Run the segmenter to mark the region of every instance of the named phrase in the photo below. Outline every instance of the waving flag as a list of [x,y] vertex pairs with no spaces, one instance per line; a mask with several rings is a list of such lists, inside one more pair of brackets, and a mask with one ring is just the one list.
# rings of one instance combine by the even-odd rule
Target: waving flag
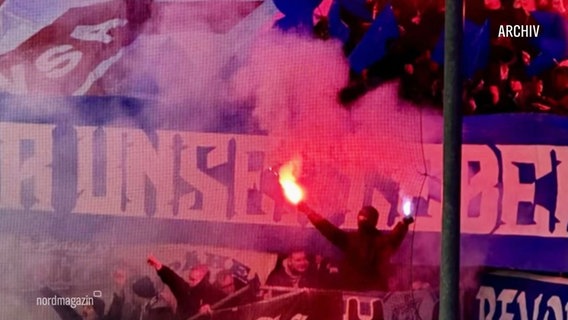
[[275,26],[285,31],[292,30],[292,29],[305,31],[311,33],[313,25],[313,18],[314,10],[320,5],[323,0],[273,0],[275,5],[285,16],[276,22]]
[[568,35],[567,31],[568,25],[567,21],[559,14],[554,12],[540,11],[535,11],[530,13],[541,27],[541,34],[537,37],[533,39],[532,43],[541,50],[537,57],[533,57],[527,69],[527,74],[530,76],[538,75],[544,71],[555,66],[557,62],[568,57]]
[[529,65],[527,67],[527,74],[530,76],[534,76],[538,75],[547,70],[557,65],[558,62],[567,57],[568,57],[566,47],[566,41],[557,39],[549,38],[545,38],[539,40],[538,44],[541,51],[537,56],[532,58]]
[[77,0],[73,1],[59,0],[45,0],[39,1],[17,0],[8,0],[4,1],[0,1],[0,55],[4,54],[16,48],[21,44],[46,26],[52,23],[68,11],[74,8],[87,7],[99,3],[108,2],[108,0]]
[[565,36],[565,20],[561,14],[554,12],[537,10],[532,12],[531,11],[531,15],[541,27],[541,32],[538,36],[549,38],[560,38]]
[[[123,47],[131,43],[133,30],[127,27],[128,21],[121,1],[107,1],[88,6],[68,9],[60,7],[46,15],[37,11],[28,13],[27,23],[20,21],[21,26],[14,25],[4,30],[10,39],[7,48],[14,48],[0,55],[0,90],[20,94],[33,93],[49,93],[55,95],[83,95],[91,90],[95,82],[103,76],[110,67],[120,59]],[[8,0],[3,7],[3,14],[9,15],[14,14],[15,8],[7,13],[5,6],[12,2]],[[19,8],[22,15],[27,12],[25,8]]]
[[[194,31],[191,35],[197,38],[198,31],[212,36],[207,38],[207,43],[220,42],[215,46],[230,53],[226,60],[228,64],[230,55],[238,53],[251,43],[264,24],[272,24],[273,13],[277,10],[269,0],[271,6],[265,6],[256,14],[249,14],[261,5],[260,1],[240,1],[215,4],[209,1],[155,0],[50,0],[41,1],[7,0],[0,3],[0,93],[64,96],[131,94],[131,86],[144,82],[144,93],[148,94],[149,83],[152,87],[154,73],[148,72],[142,75],[141,66],[131,66],[150,56],[159,49],[176,59],[187,61],[189,53],[183,50],[183,33],[190,29]],[[203,19],[197,22],[186,18],[197,15],[204,16],[205,7],[209,13],[214,5],[229,11],[238,13],[207,20]],[[136,70],[135,81],[122,79],[126,70]],[[160,12],[160,16],[178,14],[163,20],[152,19],[153,11]],[[143,55],[135,60],[127,60],[134,54]],[[204,46],[193,46],[198,49]]]
[[399,37],[398,25],[391,6],[387,5],[377,17],[361,41],[353,51],[349,57],[349,63],[352,69],[359,73],[372,64],[378,61],[386,55],[387,51],[387,42],[392,39]]
[[340,40],[344,43],[348,40],[349,34],[349,28],[341,21],[340,14],[340,3],[336,0],[334,0],[330,8],[328,16],[329,20],[329,31],[331,36]]
[[[464,57],[463,62],[463,70],[464,74],[467,78],[471,78],[475,73],[477,71],[485,67],[488,63],[490,34],[488,20],[480,26],[468,20],[465,20],[462,47]],[[432,53],[432,60],[441,65],[444,63],[444,31],[441,35]]]

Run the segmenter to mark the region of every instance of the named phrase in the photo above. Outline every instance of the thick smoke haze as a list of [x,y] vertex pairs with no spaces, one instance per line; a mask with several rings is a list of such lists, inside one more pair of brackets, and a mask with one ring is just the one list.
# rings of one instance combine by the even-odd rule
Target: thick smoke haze
[[[279,138],[280,144],[276,145],[270,155],[269,164],[284,163],[299,155],[307,162],[306,166],[316,168],[320,173],[337,171],[351,175],[377,173],[404,182],[401,188],[409,194],[418,194],[423,177],[419,174],[425,172],[422,154],[423,131],[428,129],[422,110],[398,98],[398,84],[394,82],[386,83],[378,89],[370,92],[348,110],[338,103],[337,93],[347,82],[348,66],[341,50],[341,43],[334,41],[323,41],[296,35],[272,31],[262,35],[253,48],[249,63],[239,70],[233,79],[232,93],[237,97],[254,101],[253,115],[261,128],[269,135]],[[325,185],[326,174],[315,175],[309,172],[312,185]],[[324,179],[315,183],[314,179]],[[397,145],[397,152],[392,148]]]
[[[138,37],[122,51],[122,57],[97,84],[108,97],[100,98],[99,109],[94,110],[81,98],[48,98],[39,94],[2,96],[0,118],[5,121],[84,124],[139,128],[147,132],[150,140],[154,139],[152,132],[157,129],[178,129],[258,134],[269,136],[275,141],[265,160],[265,166],[277,166],[299,158],[302,163],[301,181],[305,182],[309,201],[326,215],[342,212],[346,209],[341,177],[374,174],[377,187],[392,187],[396,194],[419,195],[427,172],[423,154],[423,142],[441,142],[441,118],[439,112],[421,108],[398,98],[398,85],[396,81],[383,84],[360,99],[348,110],[338,103],[337,92],[348,83],[348,65],[339,42],[317,40],[307,36],[281,32],[271,28],[278,11],[270,1],[260,3],[206,2],[182,11],[167,3],[157,6]],[[93,253],[80,254],[64,249],[53,249],[57,254],[39,254],[41,250],[28,247],[29,256],[23,255],[14,238],[6,236],[0,247],[12,270],[22,275],[33,272],[38,278],[26,279],[16,276],[2,286],[2,301],[13,301],[4,315],[25,319],[56,315],[42,308],[26,312],[34,286],[44,284],[67,263],[74,270],[89,270],[76,277],[85,283],[63,290],[84,295],[95,274],[108,291],[113,287],[110,278],[111,270],[124,259],[133,273],[153,275],[143,261],[149,247],[139,246],[128,255],[112,248],[87,248]],[[92,219],[88,228],[92,236],[88,243],[112,242],[121,234],[138,234],[137,227],[126,223]],[[71,229],[76,226],[58,223],[46,227],[46,234],[38,234],[33,246],[41,246],[41,242],[58,238],[62,229]],[[414,246],[414,254],[428,255],[439,250],[435,244],[421,243]],[[30,284],[25,300],[13,294],[20,280]],[[245,262],[254,261],[254,255],[243,250],[235,259]],[[274,255],[256,252],[267,262],[266,268],[273,268]],[[154,254],[174,261],[174,257],[165,250]],[[219,232],[208,233],[209,237],[238,237]],[[403,253],[402,263],[410,265],[409,253]],[[173,244],[182,243],[182,237],[171,236]],[[168,248],[183,257],[183,249]],[[131,101],[118,97],[130,97],[140,99]],[[412,233],[406,241],[414,241]],[[110,303],[110,296],[105,296],[106,303]],[[169,231],[156,229],[155,233]],[[68,180],[73,181],[72,171]]]

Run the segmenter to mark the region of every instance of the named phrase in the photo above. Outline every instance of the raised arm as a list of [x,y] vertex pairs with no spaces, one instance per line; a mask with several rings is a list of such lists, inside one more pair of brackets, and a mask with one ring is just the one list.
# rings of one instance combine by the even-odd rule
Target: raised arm
[[409,229],[409,225],[415,220],[411,217],[406,217],[402,221],[398,222],[394,229],[393,229],[389,235],[390,240],[389,242],[393,249],[398,249],[402,243]]
[[309,207],[306,203],[300,202],[297,207],[301,212],[305,213],[307,217],[317,230],[327,239],[336,246],[341,249],[345,249],[348,244],[348,237],[346,232],[334,225],[322,216]]
[[164,266],[159,260],[152,256],[149,256],[147,261],[150,266],[154,267],[158,275],[162,281],[164,283],[168,286],[178,302],[183,301],[183,299],[187,294],[190,290],[189,284],[182,278],[172,270],[166,266]]

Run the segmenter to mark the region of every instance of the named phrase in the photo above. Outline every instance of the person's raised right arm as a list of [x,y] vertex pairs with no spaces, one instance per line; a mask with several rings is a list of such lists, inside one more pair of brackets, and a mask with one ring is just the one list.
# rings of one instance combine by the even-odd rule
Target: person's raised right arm
[[163,265],[158,259],[151,255],[147,259],[147,263],[155,269],[162,282],[168,286],[178,302],[179,303],[185,296],[190,290],[189,284],[175,272],[166,266]]
[[301,202],[296,206],[301,212],[305,213],[307,217],[317,230],[326,238],[333,244],[341,249],[345,249],[347,247],[348,241],[347,233],[334,225],[322,216],[309,207],[305,202]]

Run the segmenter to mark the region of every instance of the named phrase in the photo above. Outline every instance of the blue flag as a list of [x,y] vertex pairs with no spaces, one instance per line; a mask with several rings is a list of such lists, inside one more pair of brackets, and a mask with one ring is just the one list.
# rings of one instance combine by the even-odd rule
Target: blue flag
[[531,12],[531,15],[541,27],[539,37],[543,37],[550,38],[548,37],[557,38],[564,38],[565,34],[564,18],[560,14],[555,12],[543,11],[538,10]]
[[[475,72],[486,67],[488,62],[489,54],[490,36],[488,20],[486,20],[484,24],[480,26],[466,19],[464,22],[464,29],[462,45],[462,52],[464,56],[462,67],[463,67],[464,77],[471,78],[475,73]],[[434,48],[431,59],[441,65],[444,63],[444,38],[445,34],[443,31],[440,37]]]
[[533,76],[538,75],[547,70],[553,67],[560,61],[568,57],[567,24],[566,20],[559,14],[554,12],[540,11],[535,11],[530,13],[541,27],[539,36],[532,39],[532,43],[541,51],[536,57],[532,57],[531,61],[526,70],[529,76]]
[[329,31],[331,36],[340,40],[344,43],[348,40],[350,31],[348,27],[341,21],[340,14],[340,5],[338,0],[334,0],[329,10],[328,16],[329,22]]
[[294,30],[311,34],[313,26],[313,11],[320,5],[323,0],[273,0],[275,6],[286,16],[276,21],[274,26],[284,31]]
[[399,37],[399,31],[397,22],[391,7],[390,5],[386,5],[385,7],[377,17],[361,41],[348,58],[351,67],[355,72],[360,72],[374,63],[378,61],[386,55],[387,47],[387,41],[390,39],[395,39]]
[[536,76],[549,69],[554,67],[560,61],[567,57],[566,52],[566,41],[562,40],[555,39],[549,38],[544,38],[539,40],[539,45],[541,52],[537,56],[532,58],[529,65],[527,67],[526,71],[528,76]]
[[278,9],[280,11],[287,16],[299,16],[303,15],[308,12],[313,13],[314,10],[321,4],[323,0],[273,0],[274,4]]

